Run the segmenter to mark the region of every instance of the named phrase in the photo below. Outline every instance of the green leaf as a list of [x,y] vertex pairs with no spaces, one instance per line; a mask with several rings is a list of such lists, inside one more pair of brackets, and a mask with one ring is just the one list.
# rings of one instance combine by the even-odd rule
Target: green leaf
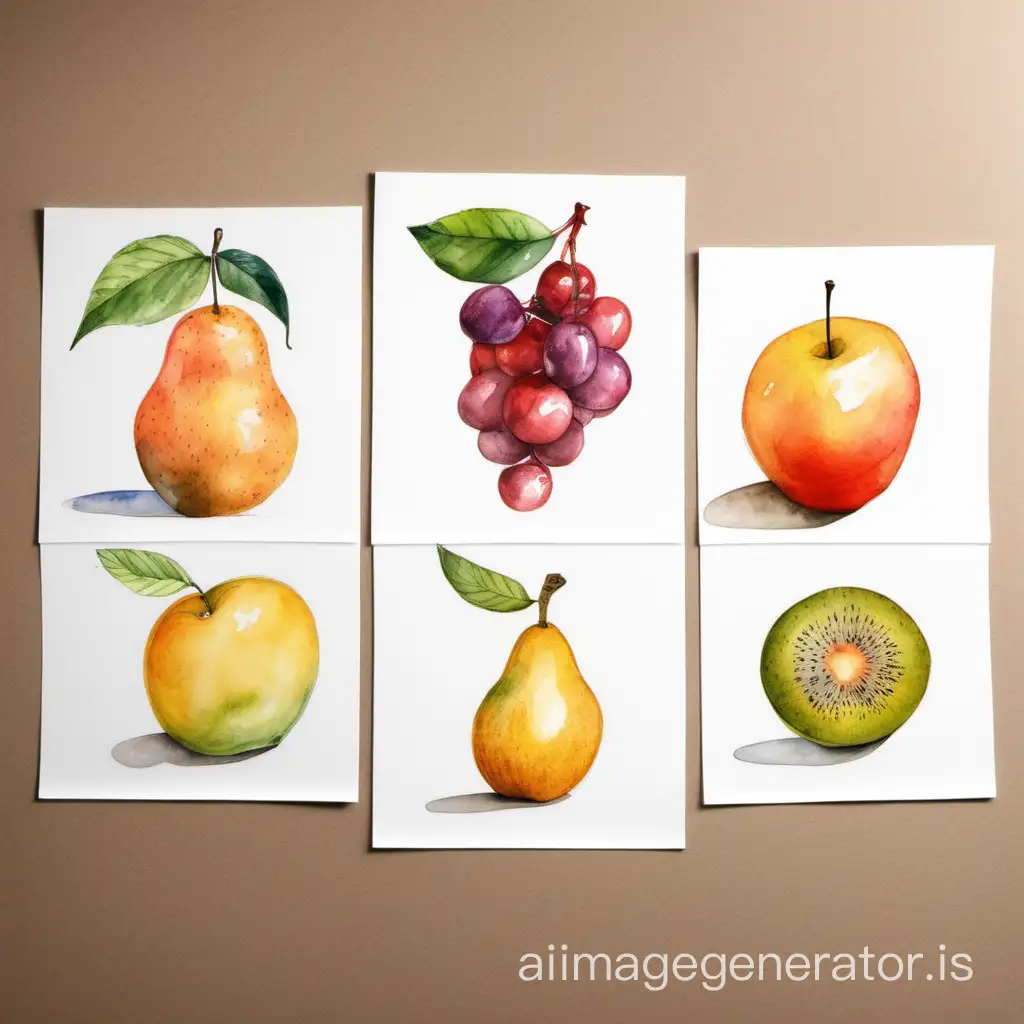
[[534,218],[513,210],[494,208],[473,208],[445,216],[426,225],[413,226],[408,229],[424,251],[440,269],[460,280],[479,283],[505,283],[532,269],[550,249],[555,240],[549,228]]
[[262,305],[278,318],[286,328],[286,345],[290,346],[288,339],[290,325],[288,300],[282,282],[271,266],[259,256],[237,249],[231,249],[217,253],[217,270],[219,281],[226,289]]
[[109,260],[94,284],[71,348],[89,333],[101,327],[113,325],[145,325],[158,322],[189,307],[202,295],[208,280],[211,258],[186,239],[169,235],[158,235],[134,241],[120,250]]
[[472,605],[495,612],[510,612],[522,610],[535,603],[518,581],[483,567],[439,545],[437,547],[442,570],[448,581],[459,596]]
[[135,593],[145,596],[165,597],[196,585],[183,567],[171,558],[153,551],[130,549],[111,548],[97,550],[97,555],[101,564],[111,576]]

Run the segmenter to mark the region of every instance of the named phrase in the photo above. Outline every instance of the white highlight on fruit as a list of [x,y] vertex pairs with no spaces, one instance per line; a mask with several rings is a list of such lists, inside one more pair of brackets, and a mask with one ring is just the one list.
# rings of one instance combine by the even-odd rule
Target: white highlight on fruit
[[252,446],[254,428],[260,425],[261,419],[258,410],[254,408],[246,409],[240,411],[235,421],[242,435],[243,443],[247,446]]
[[546,416],[552,411],[556,411],[561,408],[561,402],[546,397],[542,400],[538,410],[539,414]]
[[768,397],[775,386],[775,381],[770,381],[763,391],[763,396]]
[[553,739],[563,729],[567,716],[567,703],[559,690],[554,674],[554,666],[552,666],[552,674],[540,682],[534,692],[530,718],[535,737],[542,741]]
[[833,371],[831,377],[830,388],[833,396],[843,412],[849,412],[859,408],[870,395],[884,383],[885,370],[883,365],[874,365],[881,350],[876,347],[872,351]]
[[233,616],[237,625],[236,631],[240,632],[255,625],[259,619],[261,614],[261,607],[256,607],[250,611],[246,611],[242,609],[236,610]]

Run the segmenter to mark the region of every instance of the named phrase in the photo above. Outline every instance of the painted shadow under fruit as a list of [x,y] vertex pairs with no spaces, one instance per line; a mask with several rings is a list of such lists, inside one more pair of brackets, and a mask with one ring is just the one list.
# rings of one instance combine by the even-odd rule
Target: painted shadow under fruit
[[[460,330],[470,340],[469,362],[471,377],[458,396],[457,409],[461,420],[477,432],[477,448],[484,458],[503,467],[496,480],[499,498],[511,510],[528,513],[544,506],[552,496],[553,469],[573,464],[583,450],[588,423],[609,416],[624,401],[632,386],[631,370],[619,351],[627,342],[633,325],[630,310],[620,299],[598,295],[593,271],[577,260],[577,242],[589,208],[578,201],[570,218],[554,231],[532,216],[505,208],[471,208],[408,229],[435,266],[457,279],[482,285],[465,298],[459,317]],[[523,303],[506,284],[534,269],[562,234],[567,235],[559,258],[542,269],[530,299]]]
[[866,320],[831,316],[832,281],[826,281],[826,319],[802,325],[776,338],[761,353],[751,370],[743,398],[742,426],[749,450],[768,480],[733,490],[711,501],[704,511],[705,521],[715,526],[755,529],[802,529],[826,526],[858,510],[888,489],[902,464],[911,442],[921,401],[917,371],[900,337],[886,325]]
[[567,638],[548,618],[549,601],[567,582],[557,573],[548,574],[535,601],[518,581],[481,566],[438,545],[441,570],[456,593],[472,606],[493,612],[512,613],[537,605],[538,622],[526,628],[514,643],[501,676],[482,699],[472,723],[471,744],[476,767],[493,794],[467,794],[431,801],[426,808],[432,812],[453,813],[535,806],[565,799],[584,779],[597,757],[603,733],[603,715],[597,698],[584,679]]
[[212,281],[212,303],[187,312],[172,328],[159,374],[139,405],[134,422],[134,443],[142,472],[154,491],[105,491],[70,499],[65,505],[79,511],[142,516],[179,514],[190,517],[234,516],[259,506],[283,484],[292,469],[299,441],[295,415],[273,376],[266,337],[258,322],[243,309],[219,302],[218,284],[265,307],[285,325],[288,348],[289,309],[285,289],[272,267],[262,258],[238,249],[220,251],[223,231],[217,227],[209,254],[185,239],[167,234],[139,239],[119,250],[108,262],[94,284],[71,349],[86,336],[104,325],[151,325],[194,305]]
[[101,565],[115,579],[137,595],[165,598],[187,589],[195,590],[164,610],[150,630],[142,658],[143,677],[149,705],[164,734],[134,738],[114,746],[113,758],[130,767],[148,767],[161,761],[184,765],[224,763],[267,751],[279,745],[297,723],[310,699],[319,671],[319,642],[315,618],[303,598],[287,584],[267,577],[253,576],[230,579],[204,591],[178,562],[158,552],[132,549],[101,549],[96,552]]
[[751,763],[817,765],[842,763],[872,752],[907,722],[925,696],[931,669],[931,651],[917,623],[903,608],[884,595],[865,588],[839,586],[817,592],[791,606],[775,622],[764,641],[759,667],[764,693],[780,719],[801,740],[771,740],[739,748],[733,756]]

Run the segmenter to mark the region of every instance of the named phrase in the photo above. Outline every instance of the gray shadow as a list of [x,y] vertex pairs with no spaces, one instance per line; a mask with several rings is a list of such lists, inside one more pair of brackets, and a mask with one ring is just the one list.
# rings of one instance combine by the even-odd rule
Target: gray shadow
[[111,750],[111,756],[122,766],[136,769],[150,768],[164,763],[182,767],[201,767],[228,764],[251,759],[274,748],[266,747],[231,755],[209,755],[197,753],[181,745],[164,732],[137,736],[117,743]]
[[712,500],[704,510],[704,520],[711,525],[728,528],[743,529],[786,530],[819,528],[845,518],[850,512],[826,512],[805,507],[786,497],[776,485],[769,481],[763,481],[730,491]]
[[526,799],[509,798],[493,792],[485,792],[450,796],[430,801],[425,805],[427,810],[434,813],[447,813],[451,814],[478,813],[516,809],[545,807],[564,802],[571,794],[567,794],[549,801],[539,802]]
[[874,751],[890,737],[863,745],[842,747],[826,747],[800,737],[787,738],[764,741],[737,748],[733,756],[738,760],[752,764],[800,766],[824,766],[845,763],[859,759]]
[[166,503],[154,490],[118,490],[93,493],[69,499],[62,503],[63,507],[84,513],[140,517],[181,517],[179,513]]

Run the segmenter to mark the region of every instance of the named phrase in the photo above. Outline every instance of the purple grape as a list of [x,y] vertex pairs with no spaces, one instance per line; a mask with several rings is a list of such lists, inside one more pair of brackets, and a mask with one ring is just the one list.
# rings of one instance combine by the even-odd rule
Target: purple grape
[[504,426],[502,411],[505,397],[515,380],[497,367],[484,370],[470,379],[459,395],[457,407],[460,418],[468,425],[479,430],[498,430]]
[[530,454],[531,446],[520,440],[507,429],[483,430],[478,436],[478,447],[481,454],[489,461],[504,465],[513,465],[523,460]]
[[471,293],[464,303],[460,312],[460,325],[464,333],[475,342],[487,344],[502,344],[515,338],[524,326],[526,318],[525,313],[516,295],[509,289],[500,285],[486,285]]
[[582,384],[593,374],[598,358],[598,346],[592,331],[582,324],[563,322],[553,327],[544,343],[543,362],[545,372],[549,379],[566,389]]
[[584,428],[577,420],[573,419],[564,433],[556,441],[534,447],[534,453],[543,463],[550,467],[556,467],[568,465],[575,460],[582,450],[584,443]]
[[578,404],[597,413],[614,409],[625,398],[631,387],[631,374],[627,364],[617,351],[605,348],[598,348],[597,365],[590,377],[581,384],[568,392],[574,406]]
[[594,418],[595,414],[593,410],[584,407],[580,405],[574,405],[573,417],[584,427]]

